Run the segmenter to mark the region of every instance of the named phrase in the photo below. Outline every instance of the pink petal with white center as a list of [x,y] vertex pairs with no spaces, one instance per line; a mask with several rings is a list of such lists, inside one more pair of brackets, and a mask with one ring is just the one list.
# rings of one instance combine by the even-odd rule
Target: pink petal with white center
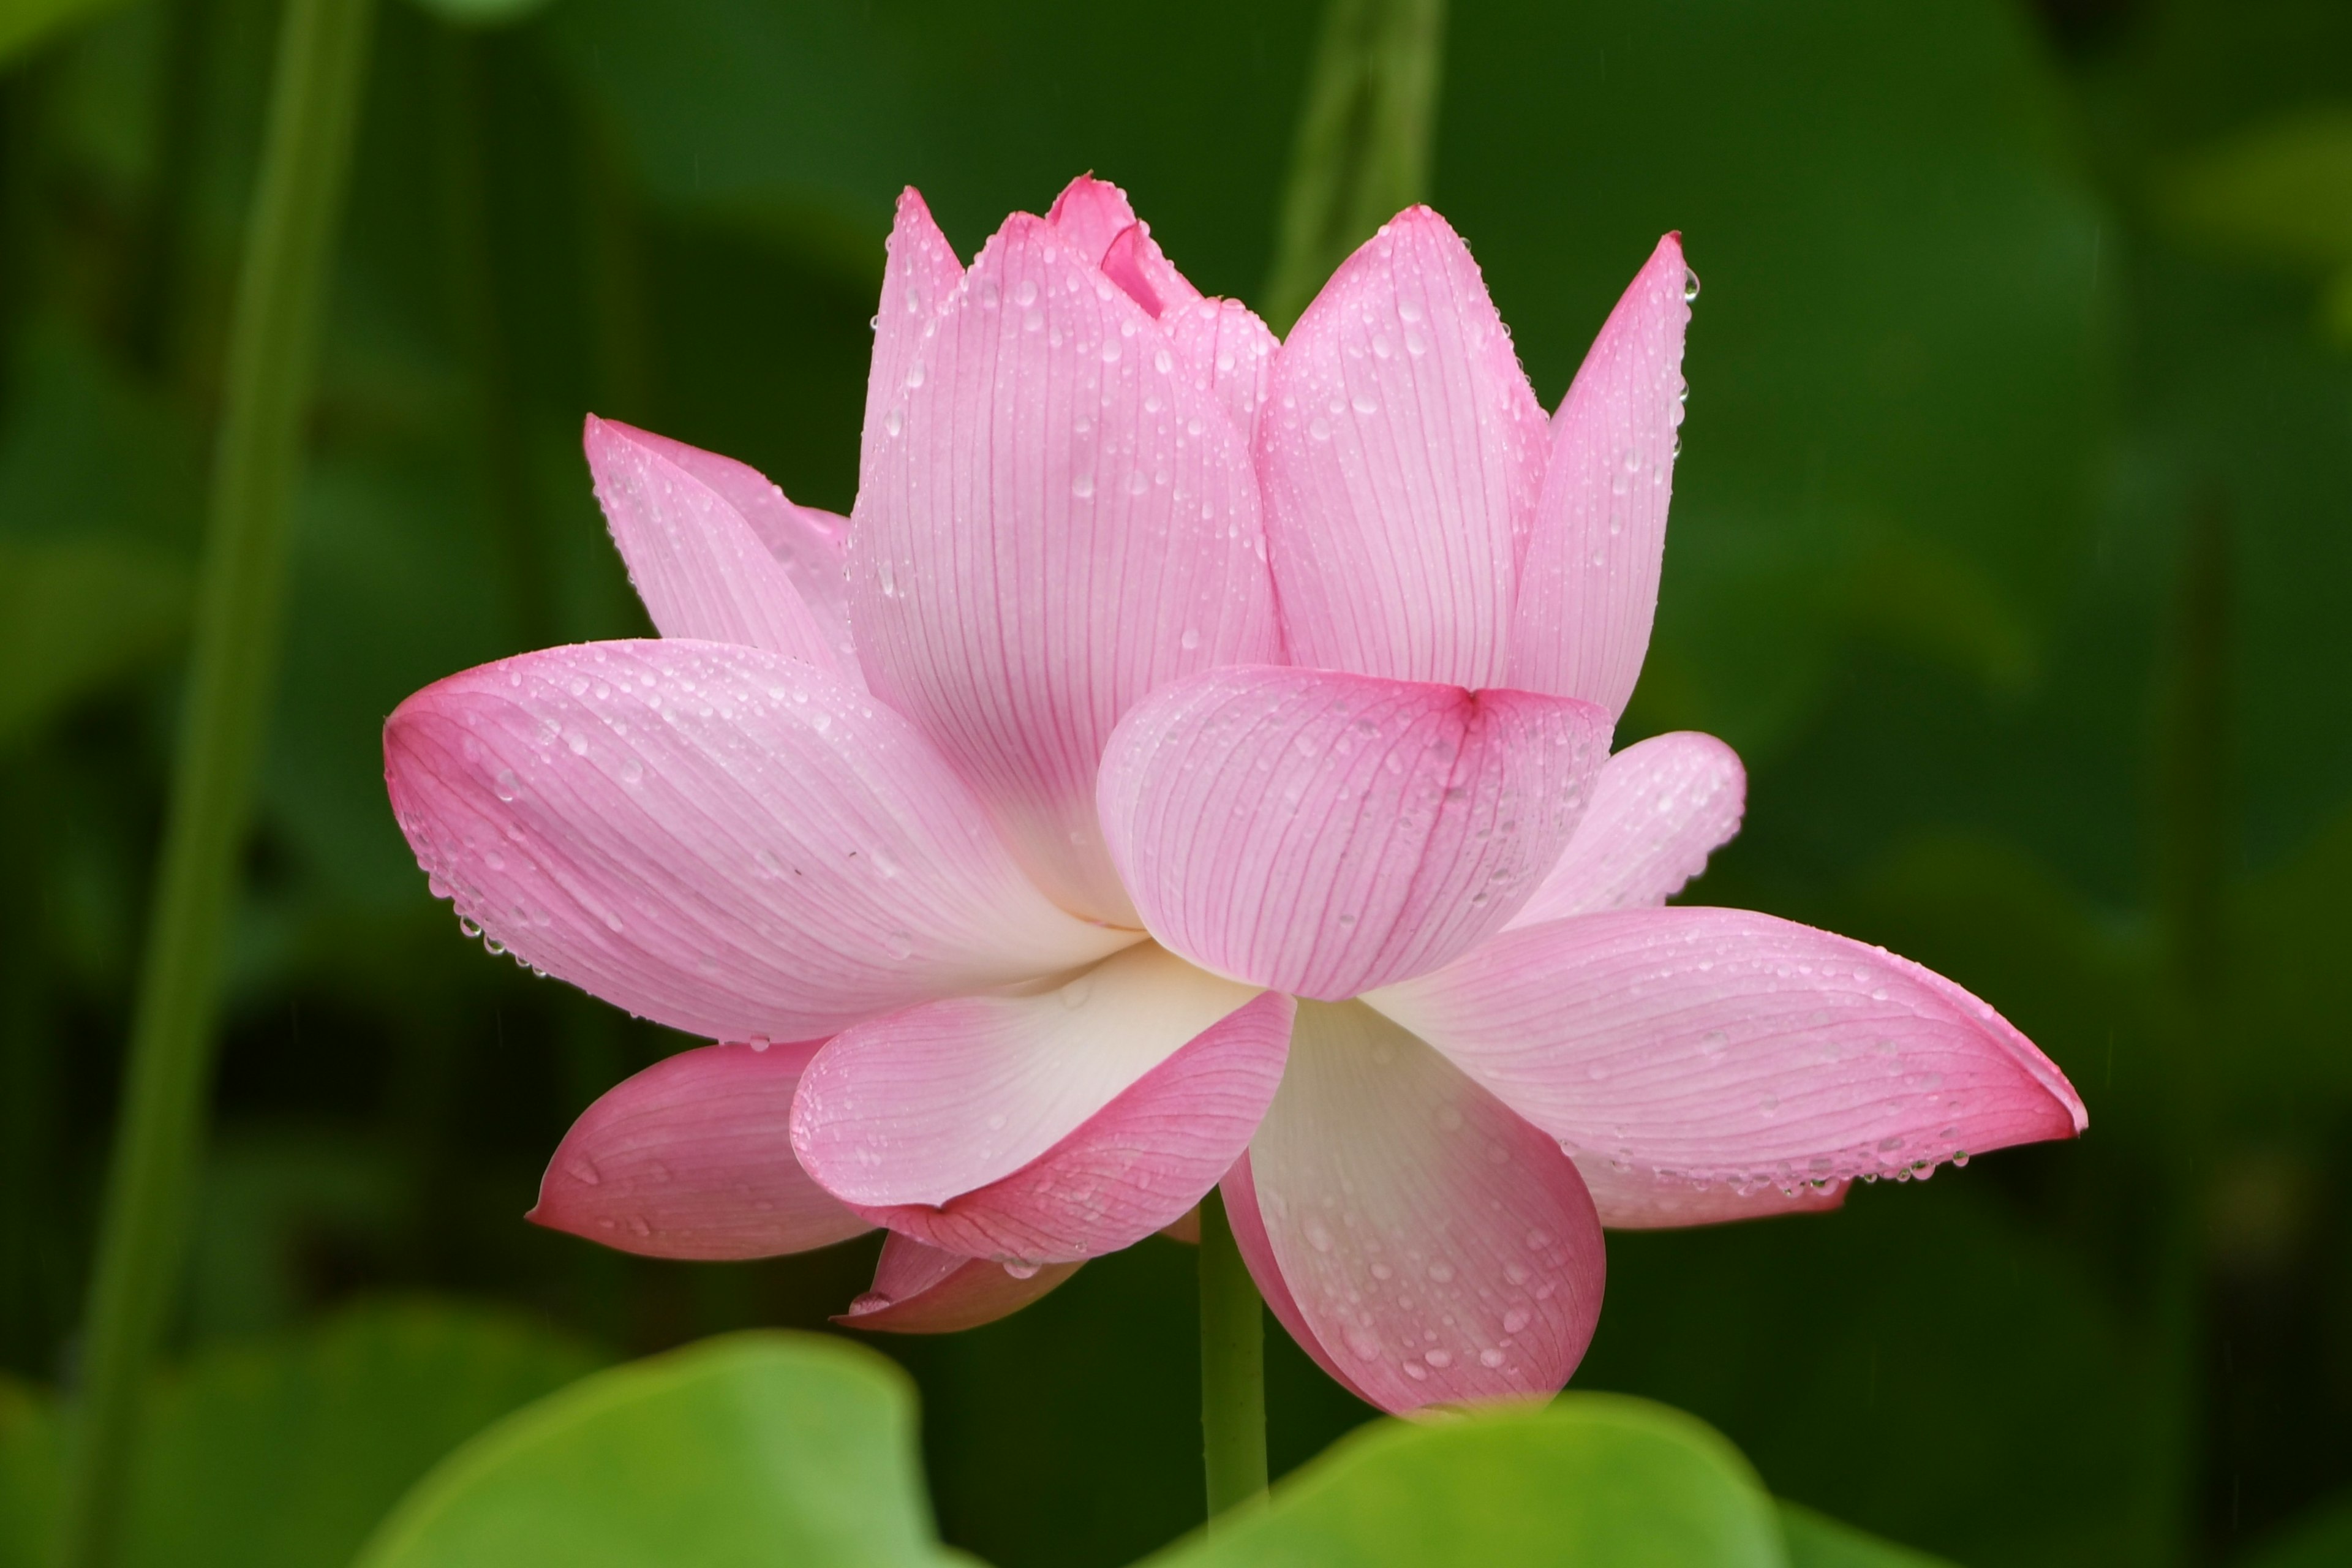
[[1200,300],[1202,295],[1167,259],[1150,236],[1150,226],[1138,220],[1122,189],[1087,174],[1072,181],[1054,203],[1046,219],[1108,278],[1151,316]]
[[1486,687],[1505,685],[1517,561],[1542,479],[1547,425],[1468,248],[1437,214],[1418,206],[1398,216],[1343,264],[1297,322],[1275,360],[1271,399],[1258,426],[1257,458],[1287,644],[1296,663],[1396,679]]
[[408,699],[385,725],[386,781],[399,821],[438,896],[517,958],[656,1022],[717,1039],[811,1039],[891,1009],[1090,963],[1135,938],[1076,921],[1046,901],[1023,877],[969,791],[906,721],[856,688],[797,660],[737,645],[665,639],[594,644],[534,652],[451,677]]
[[1689,731],[1657,735],[1613,754],[1600,773],[1591,799],[1565,852],[1528,903],[1509,922],[1513,929],[1566,916],[1615,909],[1660,906],[1705,868],[1709,854],[1737,834],[1744,809],[1745,773],[1733,749],[1711,736]]
[[[729,460],[700,453],[693,469],[676,459],[689,448],[591,415],[586,421],[583,444],[599,500],[639,595],[662,636],[741,644],[793,658],[838,674],[842,666],[845,625],[826,626],[732,500],[695,472]],[[747,468],[741,471],[764,489],[773,490]],[[779,492],[772,500],[788,508]]]
[[1361,1004],[1300,1004],[1285,1084],[1251,1145],[1245,1180],[1226,1185],[1229,1212],[1253,1197],[1256,1222],[1243,1249],[1265,1293],[1304,1347],[1351,1389],[1392,1414],[1437,1404],[1549,1396],[1566,1383],[1588,1346],[1601,1309],[1605,1259],[1599,1219],[1574,1167],[1558,1147],[1419,1040]]
[[2087,1123],[2081,1101],[2058,1068],[1989,1006],[1946,979],[1875,947],[1748,910],[1694,907],[1582,915],[1505,932],[1454,966],[1366,998],[1429,1042],[1581,1160],[1604,1160],[1626,1172],[1755,1193],[1929,1171],[1939,1162],[2022,1142],[2073,1136]]
[[1101,845],[1093,796],[1101,747],[1121,714],[1149,690],[1201,668],[1279,658],[1278,634],[1248,453],[1215,395],[1180,363],[1157,324],[1048,223],[1016,214],[975,260],[921,360],[898,429],[887,431],[864,477],[854,526],[852,612],[859,654],[873,689],[922,729],[982,795],[1031,876],[1063,906],[1089,918],[1132,924],[1134,913]]
[[1008,1267],[1003,1263],[951,1253],[894,1232],[885,1239],[872,1289],[856,1299],[846,1312],[833,1319],[836,1324],[867,1331],[914,1333],[956,1332],[1001,1319],[1050,1292],[1077,1271],[1078,1263]]
[[1510,919],[1564,849],[1607,746],[1607,722],[1591,704],[1508,690],[1480,691],[1322,670],[1258,666],[1209,671],[1155,691],[1121,724],[1103,762],[1099,803],[1110,850],[1149,929],[1166,946],[1215,973],[1303,995],[1333,1001],[1448,963]]
[[1681,368],[1689,307],[1685,267],[1677,235],[1664,237],[1611,315],[1586,357],[1553,423],[1549,460],[1521,571],[1510,643],[1509,684],[1588,699],[1620,715],[1635,685],[1648,645],[1656,603],[1684,388]]
[[1843,1205],[1851,1184],[1834,1182],[1818,1190],[1807,1184],[1785,1194],[1776,1187],[1744,1192],[1722,1184],[1699,1184],[1685,1179],[1642,1171],[1619,1171],[1608,1159],[1588,1154],[1575,1161],[1605,1229],[1676,1228],[1832,1210]]
[[872,472],[876,452],[895,420],[902,421],[910,376],[937,330],[939,317],[961,279],[964,270],[918,191],[910,186],[902,191],[887,246],[885,275],[875,322],[875,343],[869,371],[861,441],[861,481]]
[[1017,1261],[1067,1261],[1118,1249],[1178,1219],[1211,1188],[1245,1145],[1281,1078],[1291,1003],[1203,973],[1150,944],[1123,952],[1048,991],[953,999],[876,1020],[836,1037],[809,1068],[793,1113],[793,1142],[804,1165],[829,1191],[878,1224],[967,1255]]
[[791,1149],[788,1129],[793,1095],[818,1041],[759,1049],[741,1044],[705,1047],[678,1053],[625,1080],[598,1099],[565,1134],[542,1177],[538,1205],[526,1217],[542,1226],[647,1257],[706,1260],[764,1258],[821,1247],[864,1233],[873,1226],[825,1193],[803,1172]]
[[1244,438],[1254,438],[1256,424],[1271,390],[1273,360],[1280,345],[1269,327],[1244,305],[1231,300],[1205,299],[1164,313],[1160,321],[1179,358],[1192,365],[1195,381],[1217,395],[1235,428]]

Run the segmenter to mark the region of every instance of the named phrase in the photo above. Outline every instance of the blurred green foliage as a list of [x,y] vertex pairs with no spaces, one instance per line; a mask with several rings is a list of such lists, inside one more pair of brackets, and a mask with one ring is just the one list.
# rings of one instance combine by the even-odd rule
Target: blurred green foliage
[[[1816,1219],[1612,1239],[1610,1304],[1579,1385],[1662,1398],[1720,1427],[1777,1493],[1965,1564],[2315,1563],[2341,1557],[2352,1447],[2352,1026],[2335,994],[2352,921],[2352,335],[2342,332],[2352,12],[2333,0],[1453,1],[1432,197],[1471,240],[1547,404],[1657,233],[1678,227],[1704,282],[1686,368],[1694,389],[1656,645],[1626,729],[1714,728],[1751,762],[1748,827],[1691,896],[1766,909],[1889,943],[1991,998],[2072,1073],[2094,1117],[2083,1143],[2002,1155]],[[541,1161],[594,1094],[678,1042],[471,950],[425,892],[382,802],[377,728],[394,702],[434,678],[529,646],[643,630],[577,457],[587,408],[751,460],[803,501],[846,509],[881,235],[898,186],[918,183],[961,248],[1089,166],[1127,185],[1172,257],[1209,289],[1259,296],[1319,14],[1308,0],[1208,0],[1183,12],[929,0],[570,0],[528,16],[392,7],[384,15],[314,418],[286,669],[234,949],[230,1030],[174,1408],[233,1406],[212,1459],[158,1445],[153,1530],[203,1535],[233,1455],[283,1491],[342,1453],[355,1479],[305,1509],[269,1563],[340,1563],[383,1505],[463,1435],[590,1364],[747,1324],[816,1327],[866,1283],[871,1243],[751,1267],[622,1259],[521,1226]],[[47,1401],[70,1354],[168,747],[195,521],[275,11],[269,0],[132,0],[65,25],[61,6],[9,7],[0,81],[0,1522],[43,1487]],[[1200,1519],[1190,1256],[1160,1241],[1093,1266],[1024,1315],[965,1337],[886,1344],[922,1388],[926,1466],[945,1539],[1008,1568],[1133,1562]],[[1268,1387],[1276,1469],[1300,1466],[1368,1414],[1278,1342]],[[404,1341],[400,1309],[325,1320],[347,1302],[422,1289],[480,1304]],[[1797,1561],[1835,1564],[1838,1535],[1798,1523]],[[356,1408],[384,1441],[318,1436]]]

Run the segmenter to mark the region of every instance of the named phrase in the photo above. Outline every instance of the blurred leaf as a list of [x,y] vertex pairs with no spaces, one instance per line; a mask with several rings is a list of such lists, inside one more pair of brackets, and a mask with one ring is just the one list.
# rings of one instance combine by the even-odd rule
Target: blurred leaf
[[86,16],[113,5],[119,0],[6,0],[0,4],[0,66],[32,48],[52,34]]
[[1852,625],[1934,658],[1993,692],[2014,693],[2028,684],[2037,672],[2037,653],[2033,633],[2012,601],[1978,563],[1948,543],[1920,537],[1897,528],[1881,528],[1862,533],[1847,585],[1847,618]]
[[2158,205],[2165,216],[2184,233],[2256,258],[2331,271],[2352,265],[2352,104],[2328,103],[2308,106],[2232,135],[2185,159],[2159,181]]
[[402,1502],[358,1559],[359,1568],[493,1568],[528,1562],[591,1568],[791,1563],[796,1568],[868,1568],[953,1561],[934,1541],[917,1458],[912,1391],[903,1374],[877,1355],[835,1339],[770,1332],[732,1335],[599,1374],[520,1413],[454,1454]]
[[100,537],[35,542],[0,537],[0,748],[17,742],[75,703],[134,672],[174,647],[188,618],[191,578],[184,561],[172,552],[131,540]]
[[2230,1065],[2242,1093],[2270,1107],[2287,1107],[2326,1131],[2352,1090],[2352,1020],[2344,1010],[2340,973],[2345,952],[2352,950],[2352,810],[2346,810],[2307,847],[2278,868],[2232,891],[2229,993],[2241,1035]]
[[[300,1336],[205,1352],[159,1383],[150,1414],[119,1561],[127,1568],[341,1568],[394,1500],[436,1459],[493,1419],[593,1368],[598,1359],[583,1346],[500,1311],[418,1302],[356,1308]],[[55,1468],[39,1408],[0,1386],[0,1542],[46,1533],[47,1495],[38,1498],[39,1522],[28,1530],[10,1507]]]
[[48,1403],[29,1387],[0,1375],[0,1568],[37,1568],[46,1563],[50,1515],[63,1457],[58,1424]]
[[528,19],[546,9],[552,0],[416,0],[423,8],[446,21],[463,26],[483,27],[507,26]]
[[1771,1506],[1744,1459],[1719,1435],[1692,1417],[1649,1402],[1605,1394],[1568,1394],[1546,1408],[1497,1411],[1423,1424],[1387,1421],[1351,1436],[1282,1485],[1265,1509],[1151,1561],[1167,1568],[1242,1568],[1254,1564],[1316,1564],[1318,1568],[1472,1568],[1513,1562],[1587,1563],[1625,1568],[1775,1568],[1786,1561]]
[[2345,1497],[2315,1510],[2285,1530],[2281,1537],[2252,1555],[2242,1560],[2243,1568],[2339,1568],[2352,1561],[2352,1497]]
[[1943,1560],[1888,1542],[1797,1504],[1782,1501],[1778,1505],[1790,1568],[1950,1568]]

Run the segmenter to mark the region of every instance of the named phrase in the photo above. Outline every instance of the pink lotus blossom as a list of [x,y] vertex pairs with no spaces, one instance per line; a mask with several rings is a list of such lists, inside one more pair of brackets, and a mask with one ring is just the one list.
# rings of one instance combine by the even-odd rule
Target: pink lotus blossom
[[808,510],[734,461],[591,417],[585,441],[600,501],[661,637],[542,650],[451,677],[404,702],[385,731],[391,799],[437,896],[518,958],[644,1016],[712,1040],[622,1083],[582,1117],[551,1163],[536,1219],[628,1250],[699,1259],[786,1253],[887,1226],[877,1282],[845,1321],[901,1331],[961,1328],[1013,1310],[1093,1258],[1177,1223],[1220,1182],[1244,1253],[1273,1310],[1335,1378],[1382,1408],[1549,1393],[1584,1352],[1602,1296],[1602,1227],[1688,1225],[1835,1205],[1850,1183],[2082,1130],[2084,1108],[2059,1071],[1987,1005],[1881,949],[1754,912],[1662,906],[1738,828],[1745,777],[1727,746],[1684,732],[1608,752],[1650,637],[1681,409],[1687,277],[1677,237],[1661,239],[1547,420],[1465,245],[1433,212],[1404,212],[1341,267],[1288,338],[1185,281],[1113,186],[1082,177],[1045,217],[1013,216],[965,269],[911,190],[901,200],[880,301],[854,519]]

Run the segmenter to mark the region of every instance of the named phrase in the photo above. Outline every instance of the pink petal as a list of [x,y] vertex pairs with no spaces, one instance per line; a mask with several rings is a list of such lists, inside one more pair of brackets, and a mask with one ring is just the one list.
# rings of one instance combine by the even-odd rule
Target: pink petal
[[1259,424],[1257,457],[1265,496],[1266,527],[1289,649],[1297,663],[1397,679],[1485,687],[1504,685],[1517,549],[1528,528],[1542,475],[1546,423],[1467,247],[1440,216],[1420,206],[1400,215],[1339,268],[1286,339],[1275,361],[1269,416]]
[[924,349],[936,334],[938,319],[962,278],[963,269],[951,247],[931,217],[919,193],[910,186],[902,191],[887,247],[886,271],[875,323],[875,346],[870,366],[861,444],[861,479],[874,471],[875,457],[894,416],[901,420],[910,376]]
[[916,1333],[956,1332],[1002,1319],[1048,1293],[1078,1270],[1079,1263],[1007,1267],[1003,1263],[951,1253],[894,1232],[885,1239],[872,1290],[857,1298],[834,1322],[867,1331]]
[[835,1037],[812,1065],[794,1109],[792,1137],[804,1164],[828,1190],[878,1224],[967,1255],[1023,1261],[1066,1261],[1121,1248],[1181,1217],[1217,1181],[1244,1147],[1279,1080],[1288,1035],[1289,999],[1216,979],[1150,945],[1131,949],[1049,992],[950,1000],[877,1020]]
[[1167,259],[1150,236],[1150,226],[1137,219],[1123,190],[1087,174],[1072,181],[1050,209],[1047,221],[1149,314],[1158,319],[1168,308],[1186,306],[1202,299],[1200,293]]
[[1553,422],[1550,454],[1522,568],[1510,645],[1509,684],[1586,699],[1620,714],[1634,688],[1647,647],[1656,602],[1683,392],[1681,367],[1687,321],[1686,270],[1677,236],[1669,234],[1659,245],[1604,324]]
[[1745,773],[1733,749],[1709,735],[1685,731],[1656,736],[1615,753],[1602,769],[1570,845],[1528,902],[1508,923],[1515,928],[1574,914],[1661,905],[1704,869],[1709,854],[1738,833],[1744,807]]
[[1178,358],[1192,366],[1196,379],[1204,379],[1223,404],[1235,429],[1246,439],[1254,438],[1257,421],[1271,389],[1273,359],[1280,345],[1265,323],[1240,302],[1228,300],[1202,300],[1166,312],[1160,321]]
[[519,959],[658,1023],[718,1039],[813,1039],[887,1010],[1088,963],[1134,939],[1069,918],[1027,884],[966,789],[908,723],[857,689],[803,663],[740,645],[669,640],[594,644],[531,653],[450,677],[407,700],[385,726],[386,780],[398,819],[438,896]]
[[[730,492],[759,491],[774,508],[792,509],[780,493],[747,467],[591,415],[586,421],[583,443],[598,498],[639,595],[663,636],[744,644],[794,658],[838,674],[845,653],[845,621],[829,626],[796,585],[793,573],[772,553]],[[708,481],[722,464],[748,478],[748,484],[729,474],[725,489]],[[836,587],[829,607],[838,616],[842,595]]]
[[1836,1209],[1843,1205],[1851,1184],[1838,1181],[1818,1190],[1806,1184],[1787,1194],[1773,1186],[1748,1192],[1719,1184],[1696,1184],[1681,1178],[1639,1170],[1618,1171],[1609,1159],[1589,1153],[1575,1161],[1605,1229],[1643,1229],[1684,1227]]
[[1278,657],[1278,635],[1250,463],[1217,398],[1179,363],[1157,325],[1044,221],[1016,215],[984,249],[949,306],[907,398],[901,428],[886,435],[859,492],[853,552],[853,612],[860,657],[876,692],[915,721],[979,789],[1033,877],[1063,906],[1095,919],[1131,924],[1134,914],[1101,846],[1093,794],[1101,746],[1124,710],[1150,689],[1197,668]]
[[1937,1163],[2025,1142],[2072,1136],[2087,1123],[2081,1102],[2057,1068],[1980,1000],[1916,964],[1861,942],[1748,910],[1683,908],[1593,913],[1505,932],[1449,969],[1368,997],[1583,1160],[1603,1160],[1641,1173],[1754,1193],[1928,1171]]
[[757,1049],[742,1045],[710,1046],[678,1053],[626,1079],[598,1099],[566,1132],[542,1178],[538,1205],[526,1217],[543,1226],[645,1256],[703,1260],[770,1257],[823,1247],[872,1228],[809,1179],[792,1152],[788,1131],[791,1104],[803,1068],[818,1042]]
[[1574,1167],[1555,1145],[1423,1044],[1361,1004],[1301,1004],[1285,1082],[1250,1148],[1247,1171],[1227,1184],[1228,1210],[1253,1209],[1257,1224],[1234,1227],[1262,1291],[1300,1343],[1349,1388],[1392,1414],[1442,1403],[1549,1396],[1565,1384],[1589,1344],[1601,1308],[1605,1261],[1600,1222]]
[[1335,1000],[1450,963],[1514,914],[1562,851],[1606,750],[1607,725],[1590,704],[1507,690],[1476,691],[1316,669],[1252,667],[1210,671],[1157,690],[1122,722],[1103,762],[1099,804],[1112,854],[1150,931],[1169,947],[1215,972],[1306,996]]

